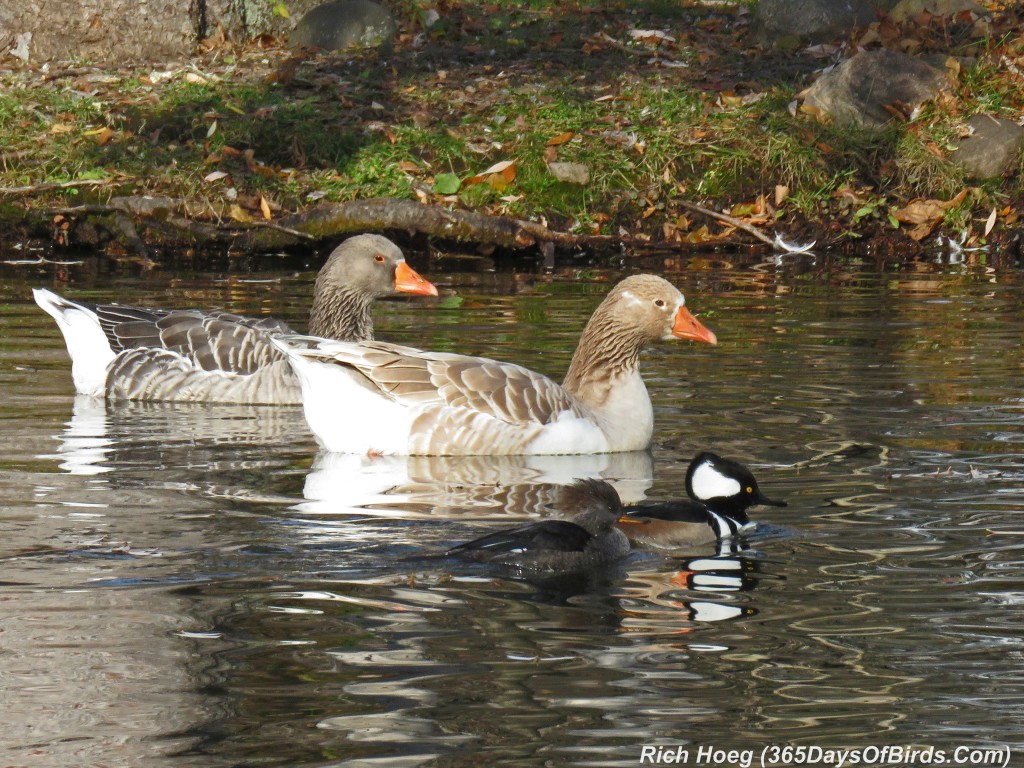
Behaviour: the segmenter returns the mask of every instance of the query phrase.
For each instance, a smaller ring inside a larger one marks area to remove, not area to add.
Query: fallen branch
[[[386,198],[376,198],[322,206],[279,219],[276,228],[255,228],[241,235],[234,246],[242,251],[261,251],[296,245],[298,232],[318,240],[365,230],[395,229],[460,240],[481,242],[514,249],[520,249],[547,242],[561,245],[578,246],[590,240],[585,237],[551,230],[539,223],[505,217],[494,216],[411,201]]]
[[[124,183],[124,181],[119,179],[97,179],[95,180],[82,180],[63,182],[46,182],[37,184],[18,187],[0,187],[0,195],[9,195],[32,194],[43,192],[55,189],[63,189],[84,186],[101,186],[118,183]]]
[[[101,228],[131,252],[148,261],[153,243],[173,247],[213,244],[228,245],[233,252],[266,252],[367,231],[398,230],[446,239],[492,245],[513,250],[537,247],[550,258],[554,247],[601,249],[611,247],[650,247],[650,243],[625,236],[576,234],[551,229],[537,222],[391,198],[378,198],[323,205],[272,221],[240,222],[219,217],[216,209],[204,209],[200,218],[182,201],[167,197],[128,196],[112,198],[105,203],[53,208],[41,212],[51,216],[59,214],[80,219],[79,226]],[[735,218],[683,200],[682,206],[726,223],[772,246],[774,241],[758,229]]]
[[[757,228],[734,217],[704,207],[696,204],[685,201],[679,201],[682,206],[694,211],[726,223],[751,235],[765,243],[774,247],[775,241]]]

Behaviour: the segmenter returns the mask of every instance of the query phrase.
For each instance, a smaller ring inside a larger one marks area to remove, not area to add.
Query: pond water
[[[78,298],[274,314],[302,328],[316,261],[141,272],[93,260],[70,266],[0,266],[0,417],[6,446],[0,461],[0,694],[6,705],[0,764],[22,766],[632,766],[642,764],[643,746],[681,747],[696,766],[699,746],[759,752],[765,746],[863,749],[888,745],[977,750],[970,765],[1004,764],[1005,750],[1024,751],[1024,275],[1018,267],[802,256],[775,260],[706,256],[599,265],[568,260],[547,271],[530,261],[494,268],[479,260],[411,260],[443,289],[440,299],[383,301],[375,314],[378,338],[513,360],[561,378],[583,323],[612,283],[630,271],[657,271],[673,281],[719,339],[719,346],[665,342],[645,354],[643,366],[658,420],[651,454],[517,459],[383,459],[319,454],[299,409],[99,404],[74,398],[62,340],[51,320],[31,303],[30,287],[42,285]],[[686,463],[703,448],[749,463],[767,495],[788,499],[789,507],[755,509],[760,525],[743,552],[636,552],[615,568],[591,577],[534,581],[433,556],[454,543],[539,515],[555,487],[577,476],[609,477],[629,499],[681,497]],[[714,764],[740,765],[740,754]]]

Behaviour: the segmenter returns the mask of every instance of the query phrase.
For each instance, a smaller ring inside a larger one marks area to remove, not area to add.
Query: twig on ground
[[[681,205],[691,210],[713,218],[728,224],[751,235],[765,243],[774,247],[775,243],[773,239],[757,228],[739,219],[687,201],[681,201]]]
[[[0,187],[0,195],[8,195],[31,194],[57,189],[73,188],[83,186],[100,186],[119,183],[123,180],[116,179],[96,179],[94,180],[82,180],[63,182],[45,182],[37,184],[18,187]]]

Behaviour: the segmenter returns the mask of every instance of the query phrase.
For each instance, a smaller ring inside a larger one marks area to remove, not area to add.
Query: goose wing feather
[[[268,330],[262,324],[249,322],[248,319],[226,313],[207,314],[196,312],[176,311],[159,318],[155,323],[156,340],[152,338],[150,330],[135,323],[127,323],[120,329],[133,343],[126,343],[127,348],[147,347],[166,350],[186,358],[202,369],[208,371],[220,371],[244,375],[254,374],[265,365],[284,359],[283,354],[269,343]],[[284,325],[278,322],[270,327]]]
[[[490,417],[509,424],[524,426],[549,424],[567,411],[577,416],[584,416],[583,409],[567,391],[547,377],[518,365],[482,358],[443,353],[431,353],[380,342],[367,342],[359,345],[331,344],[325,358],[358,371],[384,394],[403,405],[435,405]]]
[[[163,310],[108,304],[93,307],[103,331],[115,352],[140,349],[165,350],[183,356],[206,371],[223,371],[245,375],[254,373],[263,365],[283,359],[280,352],[267,343],[267,335],[290,333],[291,329],[284,323],[272,318],[250,318],[222,311],[204,312],[189,310]]]

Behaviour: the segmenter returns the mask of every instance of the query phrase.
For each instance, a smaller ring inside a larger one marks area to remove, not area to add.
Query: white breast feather
[[[580,418],[570,411],[562,411],[556,420],[544,427],[540,435],[530,443],[528,449],[530,454],[538,454],[603,453],[608,451],[608,441],[603,431],[591,421]]]

